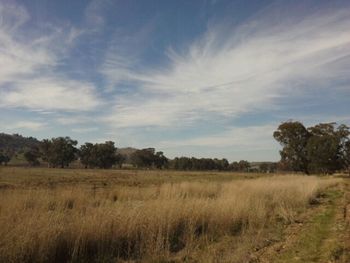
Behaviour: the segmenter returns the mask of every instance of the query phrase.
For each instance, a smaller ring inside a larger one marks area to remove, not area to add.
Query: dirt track
[[[334,189],[329,189],[326,195],[318,199],[319,204],[315,205],[304,214],[301,215],[296,221],[285,228],[282,240],[271,243],[267,246],[258,250],[252,258],[251,262],[262,263],[301,262],[305,263],[309,262],[330,263],[350,263],[350,178],[345,178],[343,183],[339,185]]]

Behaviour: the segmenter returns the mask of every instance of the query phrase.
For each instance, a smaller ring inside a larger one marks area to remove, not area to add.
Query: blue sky
[[[66,135],[76,139],[81,143],[88,141],[97,142],[112,140],[120,147],[154,147],[165,152],[167,156],[225,157],[231,160],[279,160],[279,145],[273,140],[272,133],[283,120],[301,120],[306,125],[334,121],[350,125],[350,1],[222,1],[172,1],[168,0],[150,1],[116,1],[110,0],[88,1],[0,0],[0,127],[2,132],[45,138]]]

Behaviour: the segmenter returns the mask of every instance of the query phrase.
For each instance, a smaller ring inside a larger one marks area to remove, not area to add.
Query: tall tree
[[[165,167],[167,165],[168,161],[167,157],[165,157],[164,153],[161,151],[158,152],[157,151],[154,157],[154,166],[155,164],[156,168],[161,169]]]
[[[123,162],[124,164],[127,158],[124,154],[118,153],[116,155],[116,163],[120,169],[121,167],[122,169]]]
[[[69,166],[70,163],[76,159],[77,148],[75,146],[77,145],[77,141],[73,140],[69,137],[57,137],[50,140],[44,140],[41,144],[41,150],[43,155],[43,159],[48,162],[49,166],[55,167],[59,167],[63,168]]]
[[[307,148],[306,148],[310,135],[309,131],[305,128],[303,124],[299,122],[288,121],[279,125],[278,129],[273,134],[274,138],[281,144],[283,148],[280,152],[281,158],[281,162],[286,164],[291,167],[295,171],[300,171],[304,172],[308,174],[308,159]]]
[[[96,144],[95,146],[96,148],[97,166],[100,168],[108,169],[109,168],[116,164],[117,160],[116,152],[117,148],[115,146],[114,142],[110,141],[106,141],[105,143]]]
[[[131,156],[131,163],[137,167],[145,167],[149,168],[153,166],[154,165],[155,157],[155,149],[153,148],[145,148],[147,149],[138,150],[134,152]]]
[[[349,140],[345,142],[344,147],[344,156],[343,154],[344,162],[344,168],[348,170],[349,175],[350,177],[350,140]]]
[[[41,155],[39,148],[39,147],[34,146],[28,149],[24,152],[24,157],[28,163],[32,166],[36,166],[40,165],[39,159]]]
[[[287,123],[282,123],[274,133],[275,139],[279,141],[283,147],[281,154],[281,160],[280,165],[291,168],[296,171],[310,172],[315,173],[334,173],[335,171],[344,169],[348,164],[348,156],[347,152],[348,148],[350,131],[346,125],[338,125],[335,123],[320,123],[307,129],[299,122],[285,122]]]
[[[249,162],[244,160],[240,160],[238,163],[239,171],[241,171],[248,172],[250,167],[250,163]]]
[[[10,149],[8,149],[0,151],[0,165],[4,164],[6,167],[9,162],[10,162],[12,158],[15,154],[15,152],[14,151]]]
[[[308,158],[309,162],[309,170],[315,173],[326,173],[331,174],[338,170],[341,170],[346,164],[345,153],[345,149],[349,134],[349,129],[347,126],[343,125],[336,127],[336,123],[321,123],[308,129],[311,135],[307,145]]]
[[[42,156],[42,160],[46,162],[47,162],[48,166],[50,166],[52,155],[51,150],[52,152],[52,146],[51,148],[52,143],[51,140],[47,139],[45,139],[41,141],[40,148],[39,147]]]
[[[80,147],[79,155],[81,163],[87,168],[93,168],[97,167],[106,169],[110,168],[118,162],[123,162],[117,158],[120,158],[116,153],[117,148],[115,147],[115,143],[111,141],[107,141],[104,143],[98,143],[94,144],[90,143],[86,143]]]
[[[7,158],[1,151],[0,154],[0,164],[1,166],[4,162],[5,166],[9,160],[7,160]]]
[[[92,168],[96,166],[96,147],[91,143],[88,142],[83,145],[81,145],[79,153],[80,161],[84,166],[86,168]]]
[[[313,173],[319,173],[330,174],[341,168],[339,160],[337,154],[339,144],[337,139],[333,136],[329,135],[325,135],[321,136],[312,136],[309,140],[307,146],[307,150],[309,163],[308,166],[308,170]]]
[[[229,169],[232,171],[239,171],[240,167],[239,169],[239,163],[236,161],[232,162],[229,166]]]

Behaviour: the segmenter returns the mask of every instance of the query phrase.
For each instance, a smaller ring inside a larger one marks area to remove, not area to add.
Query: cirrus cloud
[[[94,109],[99,103],[99,98],[96,92],[94,85],[88,82],[71,78],[59,71],[58,67],[69,50],[70,46],[80,35],[81,31],[69,26],[68,28],[54,27],[50,26],[49,33],[45,33],[39,34],[29,27],[29,31],[26,26],[30,21],[31,17],[23,6],[14,4],[8,4],[0,3],[0,103],[0,107],[25,108],[32,110],[84,111]]]
[[[190,44],[188,50],[180,52],[170,48],[167,53],[169,63],[166,67],[149,69],[146,64],[142,70],[139,65],[120,66],[122,53],[110,53],[102,69],[105,77],[110,82],[117,80],[115,88],[117,93],[114,112],[106,119],[117,127],[154,126],[168,126],[179,121],[195,122],[200,119],[221,118],[231,118],[249,112],[255,112],[278,108],[280,98],[301,96],[306,89],[329,89],[325,83],[349,78],[344,68],[350,61],[350,9],[342,10],[338,9],[312,13],[302,17],[292,14],[278,23],[272,23],[267,13],[232,29],[227,26],[211,25],[204,35]],[[118,94],[118,87],[123,86],[123,82],[133,84],[138,87],[133,94]],[[338,88],[334,82],[332,89]]]

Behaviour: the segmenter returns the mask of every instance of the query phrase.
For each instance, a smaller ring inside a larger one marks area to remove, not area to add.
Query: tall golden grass
[[[229,182],[188,182],[141,186],[118,186],[102,189],[88,189],[77,186],[72,187],[44,188],[27,190],[22,188],[6,189],[0,190],[0,262],[113,262],[125,260],[146,261],[151,262],[169,259],[178,253],[182,253],[199,247],[203,244],[210,244],[224,236],[242,236],[255,233],[278,220],[288,222],[293,220],[298,212],[306,208],[311,200],[315,198],[322,189],[338,182],[334,179],[321,179],[316,177],[294,176],[277,176],[273,177],[248,180],[237,180]]]

